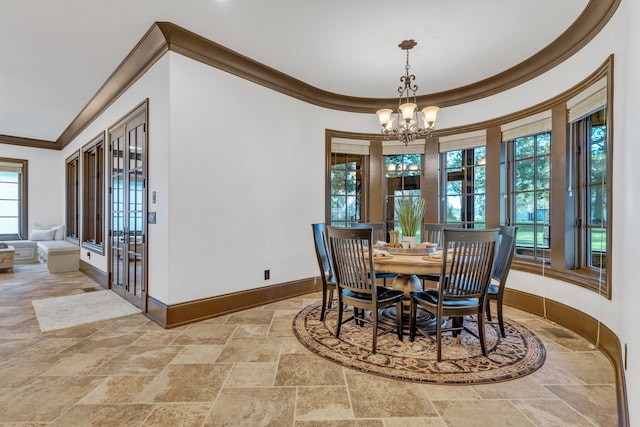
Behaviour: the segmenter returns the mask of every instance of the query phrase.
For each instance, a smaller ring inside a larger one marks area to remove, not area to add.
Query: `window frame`
[[[516,200],[518,194],[533,194],[534,206],[532,223],[534,240],[532,247],[516,245],[516,252],[513,260],[538,264],[550,265],[552,252],[551,237],[550,233],[551,225],[552,195],[553,189],[551,174],[552,154],[552,146],[551,142],[553,135],[551,130],[522,136],[506,141],[507,165],[507,207],[506,211],[507,219],[504,223],[518,227]],[[533,161],[533,167],[532,188],[518,191],[516,183],[516,165],[520,162]],[[533,138],[533,154],[525,157],[516,158],[516,142],[527,138]],[[548,162],[549,173],[548,186],[543,188],[538,187],[538,161],[543,158]],[[539,221],[537,201],[539,193],[549,193],[547,221]],[[543,135],[548,135],[548,152],[538,153],[538,140]],[[546,233],[547,247],[537,244],[537,227],[543,227],[543,241]],[[522,225],[517,237],[522,236],[524,230]],[[530,251],[531,255],[525,255],[524,251]]]
[[[81,246],[103,256],[105,252],[104,241],[104,234],[105,182],[104,178],[105,170],[105,134],[102,132],[82,148],[82,240]]]
[[[576,212],[575,233],[574,239],[576,243],[575,266],[576,271],[593,278],[597,278],[597,292],[610,297],[609,277],[610,273],[611,229],[611,178],[612,144],[610,138],[610,127],[608,109],[606,105],[596,111],[569,124],[572,128],[570,146],[572,147],[571,154],[575,163],[575,170],[570,172],[575,180],[575,203],[574,208]],[[603,185],[606,205],[604,212],[606,225],[602,226],[606,231],[604,262],[605,266],[601,268],[592,265],[588,260],[590,249],[590,243],[589,230],[596,228],[590,222],[589,218],[590,208],[590,190],[593,186],[589,179],[591,135],[593,115],[603,110],[605,130],[603,140],[605,147],[604,153],[606,157],[604,164],[605,168],[604,182],[600,181],[597,185]],[[606,280],[603,284],[603,276]]]
[[[7,240],[24,240],[28,239],[28,160],[22,159],[0,157],[0,162],[14,164],[21,170],[18,174],[18,229],[16,234],[4,234],[0,235],[0,241]]]
[[[80,173],[80,150],[77,150],[65,159],[65,227],[66,233],[65,240],[69,241],[75,244],[79,244],[80,234],[80,225],[79,221],[80,217],[79,206],[80,195],[79,191]]]
[[[486,145],[477,145],[479,146],[442,151],[439,156],[440,166],[440,184],[439,190],[440,198],[440,211],[442,214],[441,221],[446,224],[460,224],[464,228],[473,228],[484,229],[487,225],[487,201],[486,180],[487,176],[486,161]],[[460,203],[461,215],[460,221],[448,221],[448,200],[449,196],[457,196],[448,192],[448,183],[453,181],[449,181],[449,175],[454,174],[461,174],[461,191],[459,195],[461,199]],[[484,210],[483,217],[485,221],[481,222],[476,221],[475,206],[476,206],[475,197],[484,197]],[[461,152],[461,165],[449,167],[447,158],[449,154],[454,152]],[[475,184],[476,172],[478,169],[484,172],[484,183],[483,192],[478,192]],[[484,149],[484,156],[480,159],[476,154],[477,149]]]

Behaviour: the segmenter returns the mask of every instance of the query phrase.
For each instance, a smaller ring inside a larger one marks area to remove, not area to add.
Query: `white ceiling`
[[[379,0],[5,0],[0,0],[0,134],[55,141],[156,20],[171,22],[264,64],[321,89],[345,95],[378,98],[395,98],[400,76],[404,74],[405,53],[397,46],[402,40],[413,38],[419,43],[410,53],[411,70],[419,87],[418,95],[448,90],[478,81],[504,71],[536,53],[558,37],[582,12],[589,0],[447,0],[406,0],[395,4]]]

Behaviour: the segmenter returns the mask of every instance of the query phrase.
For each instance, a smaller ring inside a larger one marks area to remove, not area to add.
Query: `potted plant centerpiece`
[[[400,224],[402,231],[402,241],[407,243],[408,248],[415,248],[417,243],[416,239],[416,235],[422,224],[423,217],[425,212],[425,200],[422,198],[402,198],[396,205],[395,212]]]

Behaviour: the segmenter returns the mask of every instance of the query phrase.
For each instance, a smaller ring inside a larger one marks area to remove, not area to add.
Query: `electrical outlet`
[[[270,278],[270,270],[268,269],[266,270],[264,270],[264,280],[269,280]]]

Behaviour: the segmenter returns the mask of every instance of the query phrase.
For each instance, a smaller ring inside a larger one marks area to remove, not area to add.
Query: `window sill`
[[[539,263],[532,262],[527,260],[514,259],[511,268],[514,270],[522,271],[547,277],[559,280],[577,285],[595,292],[609,299],[611,298],[607,283],[607,275],[605,271],[601,276],[599,272],[591,269],[569,270],[560,270],[554,269],[547,265],[543,266]]]
[[[100,255],[104,255],[104,245],[98,245],[92,242],[82,242],[82,247]]]

